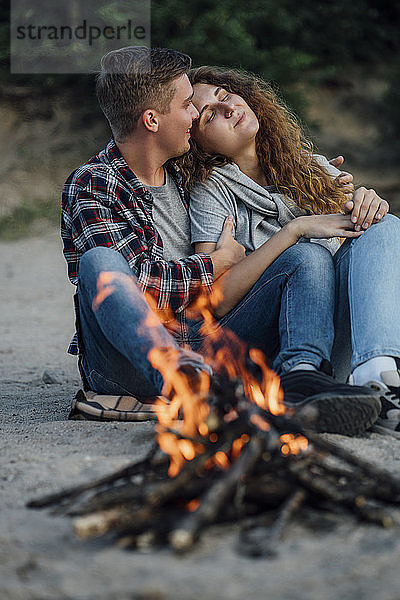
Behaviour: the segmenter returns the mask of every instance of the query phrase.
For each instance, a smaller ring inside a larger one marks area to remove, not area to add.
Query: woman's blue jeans
[[[372,226],[359,238],[345,241],[333,258],[323,246],[312,243],[299,243],[283,252],[266,270],[243,300],[214,326],[223,330],[230,329],[247,344],[261,348],[270,360],[276,373],[283,374],[302,361],[319,367],[323,358],[332,361],[338,379],[345,380],[351,369],[372,357],[382,355],[400,357],[400,322],[397,311],[400,288],[400,270],[396,259],[400,254],[400,219],[387,214],[381,222]],[[175,348],[183,356],[187,353],[192,364],[202,366],[201,358],[179,347],[172,334],[160,323],[150,328],[146,324],[151,311],[126,261],[118,252],[99,246],[87,252],[81,258],[78,289],[81,342],[83,346],[82,369],[90,387],[100,393],[115,394],[130,394],[145,397],[160,394],[163,383],[161,374],[152,367],[147,357],[149,350],[155,346]],[[100,272],[110,271],[118,274],[112,282],[112,292],[93,311],[92,304],[98,292],[97,285]],[[199,331],[201,324],[199,320],[191,323],[190,347],[197,352],[204,352],[205,338]]]
[[[372,358],[385,355],[400,358],[400,266],[399,262],[400,250],[400,219],[388,213],[380,222],[371,226],[359,238],[345,241],[334,256],[336,276],[335,327],[335,337],[332,355],[332,361],[337,377],[343,380],[359,365]]]

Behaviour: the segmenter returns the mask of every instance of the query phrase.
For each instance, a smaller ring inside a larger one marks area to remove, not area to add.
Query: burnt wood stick
[[[95,512],[85,516],[74,519],[74,530],[77,536],[81,539],[87,539],[93,537],[101,536],[111,530],[122,531],[126,529],[131,529],[138,525],[143,529],[155,518],[147,506],[139,510],[135,510],[126,506],[115,507],[107,510]]]
[[[290,471],[296,475],[300,483],[309,490],[333,502],[337,508],[342,507],[348,511],[352,512],[366,521],[378,524],[385,527],[389,527],[393,524],[393,520],[390,514],[385,511],[381,504],[371,501],[363,495],[363,489],[350,489],[349,486],[341,491],[325,477],[313,475],[308,469],[304,469],[299,463],[295,465],[290,465]]]
[[[338,467],[327,464],[328,463],[315,453],[314,458],[314,465],[318,467],[323,475],[331,479],[343,489],[348,488],[353,489],[356,485],[359,494],[363,496],[376,499],[392,505],[397,506],[400,502],[400,495],[394,495],[390,484],[385,486],[385,482],[377,482],[366,476],[359,471],[350,470],[346,467],[342,469]],[[344,486],[340,481],[341,479],[345,480]]]
[[[83,539],[100,536],[110,532],[118,533],[123,536],[137,536],[143,534],[150,534],[155,541],[161,540],[166,541],[166,537],[172,525],[171,524],[176,521],[181,514],[181,508],[173,506],[167,508],[165,506],[162,511],[154,510],[153,507],[145,506],[141,507],[124,504],[105,510],[99,511],[74,519],[74,530],[77,536]]]
[[[306,430],[301,427],[292,419],[288,419],[285,417],[271,415],[267,418],[276,428],[279,432],[284,429],[305,436],[314,447],[327,453],[358,469],[365,475],[374,480],[377,484],[382,485],[390,486],[390,494],[400,494],[400,479],[364,460],[354,455],[342,447],[322,438],[319,434]]]
[[[210,451],[197,456],[193,460],[186,462],[177,476],[173,478],[169,478],[155,486],[152,490],[147,492],[145,498],[146,504],[152,507],[155,507],[167,502],[178,493],[185,490],[185,487],[190,484],[191,480],[195,476],[197,471],[201,472],[205,464],[220,447],[216,447],[211,453]]]
[[[314,446],[315,447],[341,459],[342,460],[359,469],[366,475],[376,482],[390,487],[392,493],[400,494],[400,480],[389,473],[358,457],[341,447],[320,437],[316,434],[308,432],[305,435]]]
[[[128,483],[125,485],[110,488],[102,491],[90,498],[82,505],[74,506],[67,514],[74,516],[86,514],[92,511],[96,511],[105,510],[111,508],[115,505],[126,505],[131,506],[135,505],[144,506],[146,495],[150,494],[151,490],[158,488],[159,484],[148,484],[144,486],[141,484]],[[176,500],[183,502],[187,502],[203,493],[204,489],[208,486],[211,485],[215,478],[211,472],[208,477],[201,478],[195,477],[182,489],[179,487],[176,492],[169,497],[169,502]]]
[[[267,556],[272,557],[276,556],[277,550],[277,544],[281,538],[285,527],[290,520],[307,498],[307,492],[303,489],[297,489],[282,505],[274,522],[269,526],[265,524],[265,514],[262,518],[255,519],[254,523],[249,527],[245,524],[241,529],[239,534],[238,549],[240,553],[249,556]]]
[[[352,506],[353,511],[358,517],[367,522],[374,523],[386,528],[392,527],[394,523],[393,517],[387,512],[383,506],[378,504],[375,502],[372,503],[360,495],[355,500],[354,504]]]
[[[367,461],[354,455],[342,447],[322,438],[320,435],[303,428],[292,418],[277,416],[269,414],[267,420],[279,431],[284,431],[301,434],[306,437],[313,446],[335,457],[340,459],[344,462],[357,468],[369,477],[377,482],[381,485],[383,484],[389,486],[392,494],[400,494],[400,479],[396,477]]]
[[[314,466],[322,472],[328,474],[336,479],[345,478],[354,480],[355,475],[359,479],[365,479],[365,476],[359,472],[355,472],[353,467],[347,464],[342,467],[343,462],[342,460],[340,465],[335,464],[331,464],[327,462],[326,457],[315,451],[312,451],[312,466]]]
[[[152,515],[150,519],[145,522],[141,521],[133,523],[123,530],[119,532],[116,542],[119,547],[124,548],[138,548],[143,550],[147,550],[155,546],[165,545],[168,533],[171,528],[173,523],[180,517],[181,510],[175,507],[171,507],[169,511],[164,510]]]
[[[157,443],[154,443],[151,449],[146,457],[138,462],[131,464],[111,474],[96,480],[65,489],[60,492],[50,494],[40,498],[29,501],[26,506],[30,508],[43,508],[62,501],[74,498],[87,491],[109,484],[113,483],[121,479],[127,478],[144,472],[145,469],[151,465],[152,460],[159,448]],[[157,466],[162,466],[168,462],[165,456],[157,462]]]
[[[346,508],[348,512],[354,515],[358,520],[376,524],[382,527],[388,528],[400,523],[387,511],[385,505],[377,501],[368,499],[361,495],[358,495],[346,500],[340,504],[327,500],[323,502],[323,509],[332,513],[338,513]],[[317,507],[321,509],[321,505]]]
[[[276,476],[272,473],[268,473],[264,475],[253,475],[246,483],[243,495],[243,503],[245,504],[249,501],[254,502],[261,506],[274,506],[281,501],[289,496],[293,488],[293,485],[289,478],[285,478],[277,474]]]
[[[264,447],[264,441],[259,437],[254,435],[239,457],[223,475],[203,496],[200,505],[196,511],[187,515],[181,522],[177,528],[170,533],[169,538],[170,543],[173,549],[178,552],[183,552],[189,550],[193,545],[203,527],[214,522],[222,507],[227,501],[231,495],[240,478],[250,471],[261,454]]]
[[[175,496],[179,490],[184,494],[185,488],[197,473],[201,474],[207,461],[218,451],[229,452],[233,441],[239,433],[231,428],[229,436],[220,436],[217,442],[210,444],[207,449],[203,454],[198,455],[190,461],[186,462],[177,476],[159,484],[146,495],[145,502],[151,506],[155,507],[169,501],[170,498]]]
[[[344,502],[344,495],[338,490],[337,486],[331,483],[326,478],[318,477],[311,473],[308,468],[309,464],[309,461],[297,461],[295,462],[288,462],[288,472],[293,475],[301,486],[310,492],[313,492],[322,497],[331,500],[337,504]]]
[[[366,484],[362,492],[365,496],[387,504],[392,506],[399,507],[400,503],[400,495],[394,495],[396,496],[391,495],[391,490],[384,487],[384,483],[380,485],[377,483],[369,485]]]
[[[74,505],[67,513],[71,516],[76,516],[109,509],[116,505],[122,506],[124,503],[131,505],[138,503],[143,500],[144,492],[142,485],[131,483],[130,482],[123,485],[115,486],[102,490],[77,506]]]

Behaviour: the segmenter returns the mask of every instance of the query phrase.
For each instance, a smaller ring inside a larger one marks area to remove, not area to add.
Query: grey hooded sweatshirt
[[[226,216],[233,215],[235,224],[233,233],[236,240],[246,248],[247,253],[251,252],[259,247],[267,240],[295,217],[306,214],[282,194],[278,192],[274,186],[261,186],[246,175],[234,164],[229,164],[222,167],[215,167],[210,177],[206,182],[196,185],[191,193],[190,209],[191,229],[191,242],[218,242]],[[302,238],[301,241],[313,242],[321,244],[334,254],[340,245],[338,238],[311,240],[306,240]],[[328,173],[335,177],[340,174],[339,170],[329,164],[328,160],[321,155],[313,155]]]

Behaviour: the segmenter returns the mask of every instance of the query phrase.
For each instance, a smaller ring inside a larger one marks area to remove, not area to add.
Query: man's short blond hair
[[[171,49],[159,48],[136,47],[132,46],[109,52],[101,59],[101,69],[97,77],[96,91],[99,104],[109,123],[115,139],[121,142],[133,134],[139,118],[146,109],[153,108],[163,114],[168,113],[170,104],[175,92],[173,82],[177,77],[188,72],[191,65],[190,56]]]

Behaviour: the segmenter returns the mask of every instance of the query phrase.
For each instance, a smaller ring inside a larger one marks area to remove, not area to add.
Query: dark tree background
[[[344,86],[350,82],[357,70],[357,77],[376,71],[389,84],[382,100],[384,107],[377,107],[376,114],[379,118],[385,139],[395,143],[400,137],[400,118],[398,108],[400,93],[400,2],[385,0],[323,0],[245,0],[152,0],[152,44],[179,49],[192,55],[195,65],[207,63],[238,66],[258,73],[276,83],[284,97],[306,118],[307,112],[299,87],[325,84]],[[2,94],[11,94],[15,86],[28,86],[30,94],[45,95],[64,93],[71,95],[72,108],[78,106],[82,119],[97,118],[98,112],[93,106],[93,78],[81,76],[11,76],[8,69],[9,4],[3,0],[0,6],[1,77],[4,85]]]
[[[375,187],[390,200],[396,199],[400,214],[400,185],[398,164],[400,157],[400,2],[394,0],[242,0],[152,0],[152,45],[172,47],[191,54],[195,66],[205,63],[239,67],[258,73],[271,82],[279,93],[300,116],[327,153],[343,153],[351,170],[361,168],[358,182]],[[0,0],[0,104],[7,108],[15,125],[3,137],[4,156],[13,158],[8,167],[0,168],[0,233],[21,229],[21,218],[30,221],[39,216],[58,213],[60,187],[72,168],[98,150],[106,140],[109,132],[95,99],[93,75],[11,75],[9,71],[9,1]],[[352,130],[352,139],[336,136],[339,129],[331,115],[341,117],[345,114],[344,129]],[[25,183],[33,172],[44,175],[36,193]],[[82,0],[71,0],[63,10],[78,10]],[[10,181],[13,186],[14,200],[2,192]],[[371,131],[357,129],[362,121]],[[328,123],[328,128],[318,130],[319,123]],[[336,98],[336,104],[329,105],[330,98]]]
[[[180,0],[153,0],[153,44],[168,45],[189,52],[197,63],[224,61],[228,65],[239,65],[288,85],[312,70],[322,77],[337,77],[343,68],[358,64],[368,66],[384,63],[393,63],[400,48],[399,26],[400,22],[400,3],[381,0],[326,0],[322,2],[289,0],[197,0],[186,2]]]

